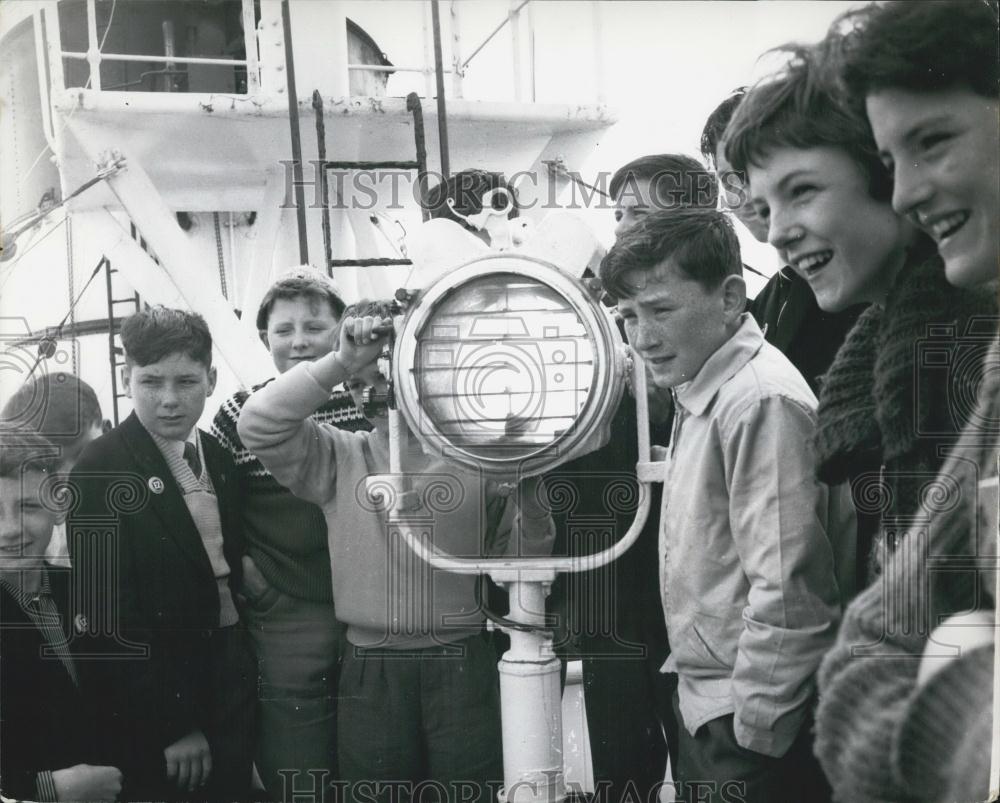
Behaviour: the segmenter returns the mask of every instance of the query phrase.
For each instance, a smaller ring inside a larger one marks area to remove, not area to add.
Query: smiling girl
[[[871,578],[897,543],[891,522],[915,513],[926,481],[933,479],[970,413],[952,400],[974,392],[968,372],[937,372],[920,354],[933,352],[951,365],[979,347],[979,341],[967,335],[969,320],[996,309],[990,295],[949,285],[932,239],[891,207],[894,193],[891,177],[876,147],[861,103],[844,97],[829,76],[831,48],[787,47],[788,65],[749,91],[726,131],[726,154],[734,169],[747,171],[755,212],[768,223],[768,237],[786,262],[809,283],[822,310],[837,311],[857,302],[870,304],[848,336],[824,380],[820,396],[817,440],[819,477],[830,484],[851,480],[859,513],[859,557],[868,556],[868,567],[858,567]]]
[[[996,335],[997,317],[977,321],[980,346],[957,372],[967,374],[969,422],[920,508],[916,524],[905,534],[882,582],[871,586],[848,607],[838,639],[820,670],[821,703],[816,714],[816,752],[842,800],[988,800],[993,716],[997,518],[998,423],[1000,419],[1000,346]],[[845,38],[839,21],[828,39],[843,55],[843,79],[854,97],[864,101],[881,157],[894,176],[893,206],[935,238],[949,282],[963,287],[982,286],[993,294],[997,282],[1000,179],[1000,65],[997,58],[997,3],[977,2],[874,3],[846,17],[850,29]]]

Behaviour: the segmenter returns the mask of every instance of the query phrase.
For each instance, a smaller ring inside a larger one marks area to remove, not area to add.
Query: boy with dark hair
[[[746,308],[738,240],[726,215],[714,210],[683,208],[652,214],[623,234],[601,264],[601,282],[617,299],[629,342],[644,361],[655,384],[672,390],[675,407],[674,428],[666,460],[660,526],[660,587],[672,652],[663,669],[679,676],[673,704],[680,721],[678,758],[673,773],[686,799],[773,801],[822,800],[827,794],[820,770],[811,757],[809,727],[816,667],[834,637],[841,608],[834,553],[853,568],[853,510],[846,495],[817,484],[811,441],[815,426],[815,397],[788,359],[767,343]]]
[[[609,193],[615,204],[616,235],[621,233],[651,211],[667,209],[682,205],[709,208],[715,208],[718,200],[718,190],[714,178],[701,164],[691,157],[681,154],[653,154],[640,157],[622,166],[613,174],[609,186]]]
[[[121,789],[122,775],[117,767],[89,764],[101,758],[93,743],[93,724],[84,714],[85,704],[77,684],[77,671],[66,642],[67,585],[65,572],[49,572],[43,556],[55,523],[63,517],[59,509],[58,475],[62,460],[58,448],[33,432],[4,429],[0,431],[0,711],[0,790],[6,799],[27,799],[39,801],[116,800]]]
[[[62,371],[41,376],[23,384],[8,400],[0,413],[1,425],[36,431],[60,449],[62,461],[61,471],[69,473],[85,446],[102,434],[104,421],[96,394],[91,386],[74,375]],[[51,565],[66,568],[70,567],[64,522],[57,523],[46,551],[46,559]]]
[[[670,650],[659,599],[657,563],[657,517],[650,516],[636,543],[622,558],[603,568],[576,576],[560,575],[553,587],[552,608],[565,613],[573,644],[582,658],[588,730],[595,780],[614,801],[637,795],[646,801],[662,785],[669,753],[676,762],[677,722],[671,706],[675,678],[659,671]],[[615,203],[616,233],[618,237],[653,211],[683,206],[715,208],[718,193],[713,175],[694,159],[682,154],[651,154],[634,159],[616,170],[608,186]],[[613,520],[607,534],[612,541],[622,536],[632,519],[607,505],[603,491],[611,481],[636,483],[637,425],[634,399],[624,397],[612,422],[612,434],[606,447],[565,464],[548,477],[556,482],[573,482],[579,500],[572,510],[554,514],[558,532],[570,534],[573,521]],[[669,441],[672,407],[669,393],[649,384],[650,437],[654,443]],[[598,548],[587,539],[583,544],[569,544],[584,555]],[[659,488],[652,489],[652,508],[659,503]]]
[[[256,667],[247,635],[240,622],[233,595],[239,587],[243,546],[234,468],[230,457],[213,438],[195,427],[215,383],[211,336],[203,318],[185,311],[156,307],[135,314],[123,323],[121,333],[126,359],[123,380],[135,410],[124,423],[86,447],[70,478],[80,501],[70,517],[69,531],[75,593],[83,608],[75,619],[82,690],[95,705],[95,732],[106,740],[110,756],[126,773],[125,799],[241,799],[249,790]]]
[[[272,800],[290,800],[295,792],[321,787],[336,779],[336,697],[345,628],[336,620],[326,522],[320,507],[296,497],[273,477],[256,455],[243,444],[236,424],[250,393],[241,390],[219,407],[211,432],[234,459],[248,553],[243,559],[243,593],[248,603],[244,614],[260,664],[259,735],[256,756],[257,770]],[[266,291],[257,316],[258,329],[280,375],[299,364],[320,359],[332,350],[344,306],[332,283],[316,269],[303,267],[285,274]],[[312,416],[313,420],[349,431],[371,429],[346,390],[336,389]]]
[[[809,284],[786,264],[776,272],[748,305],[748,309],[764,333],[766,339],[784,353],[803,375],[814,393],[818,393],[820,379],[826,371],[863,308],[859,305],[838,313],[821,311]],[[747,92],[747,87],[739,87],[710,114],[702,132],[701,149],[704,157],[716,170],[722,189],[723,206],[734,214],[759,242],[767,242],[768,223],[757,216],[749,199],[749,186],[744,173],[733,170],[725,155],[725,130]]]
[[[506,179],[503,173],[478,169],[470,169],[456,173],[428,190],[423,204],[431,219],[443,218],[455,222],[488,244],[492,241],[486,228],[476,228],[466,219],[483,213],[483,199],[486,194],[494,191],[490,201],[492,209],[496,211],[507,210],[507,219],[514,219],[520,216],[516,190]]]

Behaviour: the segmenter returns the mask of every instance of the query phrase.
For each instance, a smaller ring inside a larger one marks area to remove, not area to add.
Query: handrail
[[[498,24],[495,28],[460,66],[462,73],[467,68],[469,64],[482,49],[512,20],[531,0],[523,0],[523,2]]]
[[[174,65],[178,64],[241,67],[245,67],[247,72],[247,93],[252,94],[259,90],[260,82],[257,73],[259,66],[256,50],[257,46],[254,19],[253,0],[242,0],[242,14],[244,26],[244,43],[247,56],[243,59],[166,55],[110,53],[103,53],[97,37],[96,0],[87,0],[86,6],[88,37],[88,48],[86,52],[59,50],[62,58],[88,61],[90,68],[90,87],[98,91],[102,90],[100,70],[101,62],[106,61]]]
[[[144,63],[171,64],[183,63],[188,64],[235,66],[248,66],[250,62],[246,59],[233,59],[202,57],[166,56],[135,54],[123,54],[101,53],[100,61],[140,62]],[[60,55],[64,58],[86,60],[90,57],[87,53],[68,51],[62,51]]]

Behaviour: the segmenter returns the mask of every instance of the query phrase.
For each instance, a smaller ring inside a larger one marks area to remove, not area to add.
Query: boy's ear
[[[747,301],[746,294],[746,284],[744,278],[738,275],[728,275],[723,282],[723,307],[727,320],[737,321],[745,310]]]
[[[123,387],[128,398],[132,399],[131,384],[131,366],[126,362],[122,369],[122,379]]]
[[[270,353],[270,348],[266,330],[258,330],[258,336],[265,347]]]
[[[217,380],[217,370],[215,366],[213,366],[208,369],[208,387],[206,397],[211,396],[214,392]]]

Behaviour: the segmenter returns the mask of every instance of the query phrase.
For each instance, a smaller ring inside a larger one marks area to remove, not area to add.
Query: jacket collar
[[[151,492],[149,496],[149,504],[161,518],[166,532],[203,572],[211,573],[211,567],[195,523],[162,453],[134,412],[118,427],[123,439],[139,467],[143,480]],[[206,465],[211,471],[215,461],[206,461]]]
[[[764,342],[764,337],[758,325],[749,313],[742,313],[740,325],[736,332],[709,357],[692,380],[675,388],[674,395],[677,403],[694,416],[699,416],[704,413],[723,385],[748,363],[760,350]]]

